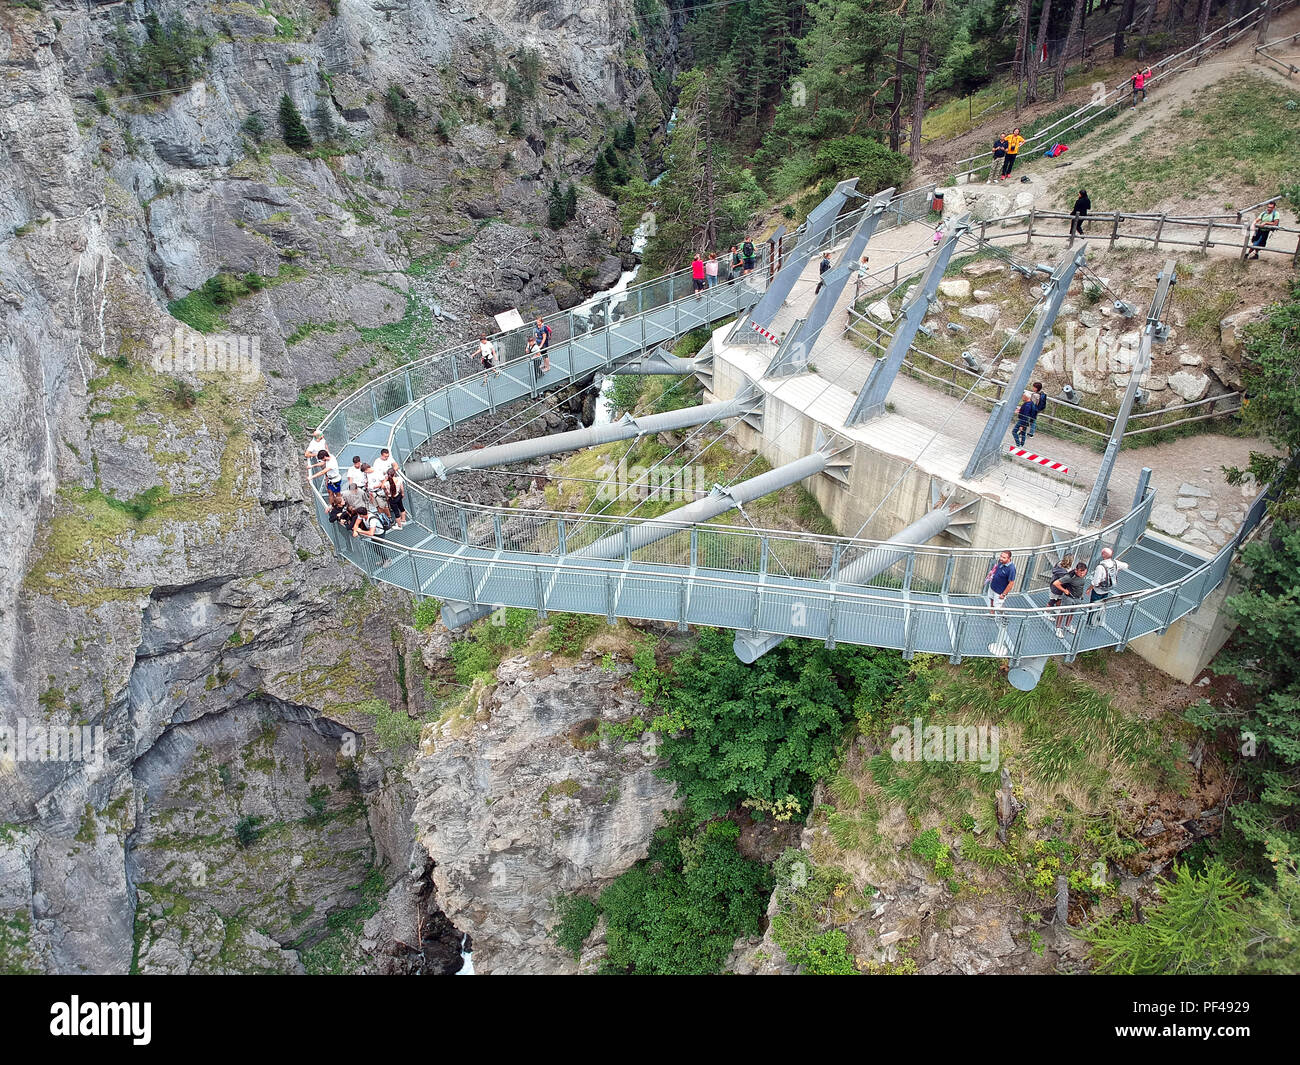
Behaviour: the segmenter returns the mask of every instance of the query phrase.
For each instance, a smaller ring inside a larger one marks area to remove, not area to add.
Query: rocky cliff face
[[[543,239],[545,195],[553,179],[580,179],[613,122],[633,116],[648,143],[664,118],[627,5],[489,0],[470,9],[448,2],[96,3],[47,2],[44,9],[0,8],[0,381],[0,720],[7,743],[0,752],[0,969],[19,971],[435,971],[456,956],[436,940],[457,938],[432,903],[429,857],[414,842],[411,786],[400,773],[426,702],[401,623],[410,610],[333,559],[306,505],[297,432],[366,375],[466,335],[502,306],[551,311],[624,264],[611,204],[583,187],[577,223]],[[177,17],[207,44],[192,81],[149,96],[130,90],[123,55],[147,42],[149,16]],[[244,337],[241,363],[170,361],[177,322],[165,309],[173,308],[211,333]],[[293,100],[317,139],[312,153],[287,151],[276,120],[282,94]],[[83,758],[33,759],[51,729],[90,729]],[[573,858],[574,879],[603,876],[622,853],[595,857],[601,836]],[[216,299],[191,294],[218,273],[239,280]],[[327,934],[326,916],[343,912],[346,934]],[[268,129],[260,146],[248,128],[255,113]]]
[[[466,713],[428,729],[410,774],[418,799],[414,817],[419,840],[436,863],[433,875],[441,907],[450,920],[473,935],[476,972],[575,973],[579,966],[550,940],[557,896],[578,891],[593,893],[645,856],[647,845],[665,812],[676,808],[675,786],[655,776],[655,745],[627,746],[600,739],[600,723],[627,720],[642,708],[621,683],[627,664],[603,668],[590,652],[580,663],[551,670],[548,655],[535,660],[522,656],[502,662],[495,686],[478,694]]]

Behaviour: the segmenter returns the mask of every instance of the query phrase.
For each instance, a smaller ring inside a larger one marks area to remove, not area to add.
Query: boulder
[[[1080,362],[1076,362],[1072,369],[1072,383],[1074,388],[1081,393],[1096,395],[1101,391],[1100,384],[1086,373]]]
[[[1167,387],[1174,392],[1185,402],[1192,402],[1200,399],[1205,396],[1209,388],[1209,377],[1204,374],[1194,375],[1184,371],[1180,371],[1168,377]]]
[[[996,304],[986,303],[961,308],[960,313],[964,316],[980,320],[990,325],[996,322],[1001,311]]]
[[[1198,367],[1204,364],[1204,359],[1201,355],[1188,352],[1179,352],[1179,362],[1181,366]]]
[[[1180,496],[1189,496],[1201,498],[1210,498],[1212,494],[1209,490],[1193,484],[1189,482],[1183,482],[1177,491]]]
[[[1264,309],[1263,305],[1256,305],[1225,317],[1220,322],[1220,344],[1225,355],[1236,356],[1241,353],[1244,326],[1260,320],[1261,313]]]
[[[1175,506],[1179,511],[1188,511],[1197,507],[1198,503],[1198,499],[1190,496],[1181,496],[1177,498]]]
[[[1151,514],[1150,523],[1153,528],[1160,532],[1173,536],[1179,536],[1189,528],[1190,522],[1186,517],[1168,504],[1156,505]]]
[[[870,305],[867,312],[869,316],[883,323],[890,323],[893,319],[893,314],[887,301],[882,299]]]
[[[988,259],[974,262],[963,267],[963,273],[973,277],[985,277],[1003,273],[1007,270],[1005,264],[995,260]]]
[[[1096,329],[1100,327],[1101,323],[1101,315],[1094,311],[1085,309],[1080,312],[1079,319],[1081,325],[1086,329]]]
[[[943,296],[954,299],[968,299],[971,295],[971,281],[963,279],[946,279],[940,281],[938,285],[938,292]]]
[[[1142,383],[1143,387],[1149,391],[1161,391],[1166,389],[1167,385],[1167,377],[1163,375],[1149,374]]]
[[[994,293],[986,289],[975,289],[972,294],[974,299],[981,302],[988,302],[994,299]]]

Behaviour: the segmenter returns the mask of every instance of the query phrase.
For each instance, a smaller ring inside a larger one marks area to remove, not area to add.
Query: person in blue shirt
[[[991,616],[1000,621],[1005,602],[1013,587],[1016,577],[1016,566],[1011,562],[1012,554],[1008,549],[999,554],[998,561],[990,571],[987,580],[986,598],[990,609]]]
[[[1027,391],[1023,393],[1023,401],[1018,409],[1017,420],[1012,432],[1013,440],[1018,447],[1025,447],[1027,433],[1038,413],[1038,409],[1031,392]]]

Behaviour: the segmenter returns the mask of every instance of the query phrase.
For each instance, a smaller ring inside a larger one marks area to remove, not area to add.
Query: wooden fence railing
[[[1095,244],[1105,241],[1109,251],[1121,240],[1150,243],[1152,250],[1162,247],[1185,247],[1204,252],[1213,247],[1232,247],[1242,259],[1251,251],[1292,258],[1293,263],[1300,265],[1300,240],[1291,240],[1300,234],[1300,229],[1280,226],[1269,235],[1270,244],[1257,249],[1252,246],[1253,220],[1249,215],[1176,216],[1148,213],[1103,212],[1082,216],[1084,238]],[[1026,244],[1039,239],[1063,239],[1071,247],[1078,234],[1072,232],[1075,216],[1065,212],[1035,209],[1026,213],[995,217],[978,222],[976,234],[979,240],[1012,240],[1023,237]]]

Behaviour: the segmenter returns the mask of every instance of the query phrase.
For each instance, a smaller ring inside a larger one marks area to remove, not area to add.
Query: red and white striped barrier
[[[755,323],[751,321],[751,325],[754,330],[774,344],[779,344],[779,340],[777,336],[771,332]]]
[[[1071,471],[1067,466],[1013,445],[1008,445],[1009,452],[1013,455],[1042,466],[1054,472],[1067,474]]]

